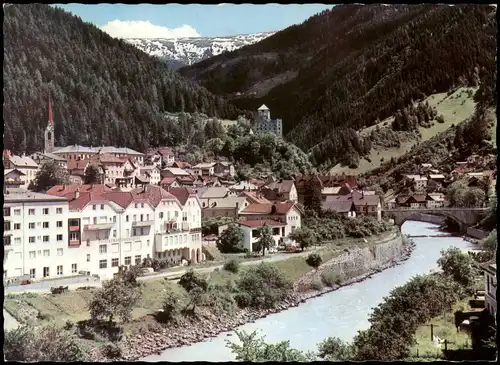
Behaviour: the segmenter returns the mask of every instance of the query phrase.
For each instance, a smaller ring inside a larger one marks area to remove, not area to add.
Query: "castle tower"
[[[54,142],[55,138],[54,133],[54,127],[52,109],[50,94],[49,95],[48,116],[48,124],[44,133],[44,153],[51,153],[53,152],[55,148],[55,144]]]
[[[269,121],[270,119],[270,110],[267,106],[263,104],[262,106],[258,108],[258,114],[261,119],[262,117],[262,120]]]

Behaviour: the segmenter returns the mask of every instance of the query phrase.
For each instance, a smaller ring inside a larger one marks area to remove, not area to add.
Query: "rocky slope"
[[[264,32],[262,33],[249,34],[223,37],[208,37],[190,38],[168,39],[149,39],[137,38],[125,39],[125,41],[135,46],[142,51],[152,56],[155,56],[165,60],[171,69],[177,69],[223,53],[233,51],[242,47],[256,43],[274,34],[276,32]]]

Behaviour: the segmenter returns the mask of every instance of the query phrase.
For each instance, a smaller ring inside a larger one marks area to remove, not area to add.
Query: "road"
[[[22,286],[20,285],[5,287],[4,292],[6,294],[39,293],[46,293],[50,292],[50,288],[56,286],[68,286],[68,290],[74,290],[80,287],[85,286],[100,287],[102,286],[102,282],[91,277],[79,277],[75,278],[68,278],[44,281]],[[315,249],[297,253],[279,253],[264,257],[260,260],[245,261],[241,262],[241,266],[255,265],[264,262],[269,263],[284,260],[293,257],[309,255]],[[169,271],[157,274],[140,277],[136,280],[141,281],[156,279],[165,277],[178,278],[192,268],[190,267],[183,270],[173,271]],[[222,269],[224,264],[207,267],[196,268],[196,266],[192,267],[196,272],[203,273],[209,273],[217,268]]]

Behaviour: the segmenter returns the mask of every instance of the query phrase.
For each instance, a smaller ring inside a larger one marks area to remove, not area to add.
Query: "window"
[[[56,237],[57,241],[62,241],[63,239],[63,235],[62,234],[58,234]]]
[[[113,216],[113,223],[116,223],[116,216]]]
[[[58,276],[63,275],[63,267],[62,265],[58,265],[57,268],[57,274]]]
[[[99,249],[100,254],[104,254],[107,253],[107,245],[101,245],[100,244]]]
[[[63,248],[58,248],[57,250],[57,254],[58,256],[62,256],[63,254]]]
[[[100,209],[103,210],[104,210],[104,204],[101,204]]]
[[[106,269],[107,267],[107,260],[100,260],[99,263],[99,268],[102,269]]]
[[[43,222],[43,228],[49,228],[49,222]]]
[[[43,208],[43,215],[49,215],[49,208]]]
[[[49,277],[50,274],[49,267],[44,267],[43,270],[43,276],[44,278]]]
[[[62,208],[56,208],[56,214],[62,214],[63,210]]]
[[[14,215],[18,215],[17,216],[21,215],[21,209],[14,209]]]
[[[124,260],[125,264],[126,265],[131,265],[131,257],[129,256],[127,258],[126,256]]]
[[[111,266],[114,267],[118,267],[119,265],[119,259],[117,258],[113,258],[112,261]]]
[[[96,210],[96,205],[93,205],[92,208],[94,210]]]
[[[72,264],[72,273],[77,273],[77,264],[75,263],[76,264]]]
[[[35,223],[34,222],[30,222],[29,225],[29,229],[35,229]]]
[[[21,238],[19,237],[15,237],[14,240],[14,244],[16,245],[20,245],[21,243]]]
[[[126,229],[126,237],[130,237],[130,230],[128,229]]]
[[[7,217],[11,215],[11,211],[10,207],[4,207],[3,209],[3,213],[4,217]]]
[[[149,221],[149,214],[147,214],[146,217],[146,221]]]
[[[36,275],[36,269],[32,268],[31,270],[30,268],[30,279],[35,279]]]
[[[20,223],[14,223],[14,230],[20,230],[21,228],[21,227]]]
[[[29,209],[28,211],[28,215],[35,215],[35,209]]]
[[[143,219],[143,214],[141,214],[140,216],[140,220],[142,223]]]
[[[36,258],[36,251],[29,251],[29,258],[32,259]]]
[[[126,215],[126,222],[129,222],[129,217],[130,216]]]
[[[36,237],[33,236],[29,237],[29,243],[35,243],[35,238]]]
[[[50,236],[47,235],[43,236],[43,242],[49,242],[49,237]]]
[[[141,208],[144,208],[144,203],[141,203]]]
[[[136,215],[133,215],[133,222],[136,222]]]
[[[136,255],[135,258],[135,265],[140,265],[141,263],[141,255]]]
[[[43,250],[43,256],[45,257],[49,257],[50,255],[50,250],[46,249],[48,250]]]
[[[138,203],[135,203],[134,206],[136,208],[138,208]]]
[[[164,213],[162,212],[159,213],[159,218],[162,219],[164,215]]]
[[[91,260],[91,255],[89,254],[87,254],[87,262],[90,262]]]
[[[57,221],[56,226],[59,228],[63,227],[63,222],[61,221]]]

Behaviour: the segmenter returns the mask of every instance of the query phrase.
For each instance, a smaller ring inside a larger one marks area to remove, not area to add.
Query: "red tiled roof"
[[[144,188],[140,188],[132,190],[135,199],[145,199],[149,201],[153,206],[157,207],[162,200],[169,199],[173,200],[177,198],[176,197],[159,186],[151,185],[146,185]]]
[[[259,187],[263,186],[265,183],[265,181],[261,180],[248,180],[249,183],[255,185]]]
[[[84,159],[80,160],[68,159],[67,162],[67,168],[69,171],[74,170],[85,170],[86,167],[89,162],[88,160]]]
[[[100,193],[114,191],[110,187],[104,184],[88,184],[84,185],[72,184],[70,185],[57,185],[48,190],[47,194],[55,196],[65,196],[69,193],[73,194],[79,188],[80,193],[85,192],[89,192]]]
[[[183,168],[181,169],[191,167],[191,164],[187,162],[177,161],[176,161],[171,165],[175,165],[179,168]]]
[[[193,190],[189,188],[185,187],[181,187],[177,188],[170,188],[169,193],[176,197],[182,206],[184,206],[188,199],[190,195],[195,194]]]
[[[266,204],[262,204],[254,203],[247,206],[240,214],[269,214],[284,215],[288,213],[296,204],[291,203],[273,204],[272,203]]]
[[[173,155],[173,149],[169,147],[161,147],[157,149],[157,153],[158,153],[163,156],[166,156]]]
[[[162,179],[161,184],[164,185],[170,185],[178,179],[175,177],[166,177]]]
[[[339,213],[346,213],[352,210],[353,206],[354,203],[350,200],[337,200],[333,201],[324,201],[322,204],[322,209],[325,210],[330,210]]]
[[[262,204],[272,204],[269,200],[262,196],[258,196],[256,192],[252,191],[242,191],[240,195],[241,196],[245,196],[252,202],[256,202]]]
[[[238,223],[241,225],[252,228],[259,227],[261,227],[267,224],[269,226],[286,226],[286,224],[278,221],[272,220],[250,220],[248,221],[239,221]]]
[[[280,182],[274,182],[267,185],[264,187],[275,191],[276,191],[280,193],[290,193],[291,190],[294,185],[294,181],[292,180],[284,180]]]
[[[315,176],[298,176],[295,181],[296,186],[301,186],[305,185],[313,180],[317,181],[319,180],[323,186],[327,187],[337,185],[343,182],[347,182],[351,186],[356,186],[356,176],[352,175],[319,175]]]
[[[120,165],[125,163],[128,159],[127,157],[123,158],[116,157],[110,154],[105,153],[103,154],[98,154],[94,155],[90,158],[90,162],[92,163],[111,164],[118,164]]]
[[[377,195],[373,195],[363,194],[357,191],[354,191],[347,195],[341,195],[337,196],[331,195],[326,197],[326,201],[346,201],[351,200],[357,206],[377,206],[380,201],[380,197]]]

